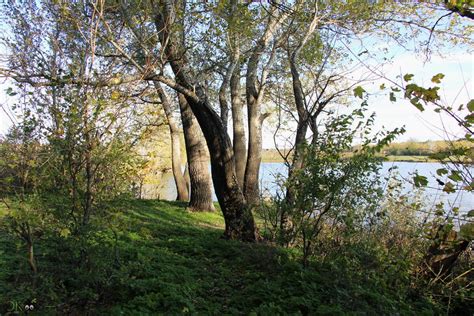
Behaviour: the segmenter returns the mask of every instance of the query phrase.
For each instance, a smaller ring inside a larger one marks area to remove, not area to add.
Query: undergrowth
[[[352,259],[343,258],[312,262],[309,267],[303,269],[293,249],[283,249],[267,243],[253,244],[222,240],[223,220],[219,213],[188,213],[183,203],[145,200],[121,200],[110,205],[110,209],[121,211],[107,220],[107,224],[95,224],[83,237],[50,235],[42,235],[36,246],[38,274],[34,279],[28,266],[24,246],[5,231],[0,229],[0,314],[5,315],[15,310],[19,311],[29,304],[34,305],[34,314],[88,314],[131,315],[178,314],[182,313],[267,315],[280,314],[328,314],[433,314],[437,311],[434,305],[420,293],[410,292],[409,287],[392,286],[393,282],[382,274],[364,267],[357,268]],[[361,255],[370,256],[369,252]]]

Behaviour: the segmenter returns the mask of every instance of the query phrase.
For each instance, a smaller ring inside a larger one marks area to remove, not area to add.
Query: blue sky
[[[474,55],[468,51],[473,49],[456,46],[444,48],[441,52],[442,56],[433,54],[427,62],[424,54],[415,54],[401,50],[392,43],[383,42],[379,39],[369,38],[365,44],[372,48],[385,51],[387,56],[394,56],[392,62],[383,66],[383,72],[387,78],[395,81],[402,82],[399,76],[408,73],[415,74],[414,81],[421,86],[432,86],[431,78],[438,73],[443,73],[446,77],[442,80],[441,89],[442,102],[446,105],[452,105],[455,109],[461,104],[465,104],[474,97]],[[377,113],[376,130],[384,127],[388,129],[405,126],[407,132],[402,136],[397,141],[416,140],[420,141],[453,138],[461,136],[459,128],[453,120],[442,114],[435,113],[429,106],[423,113],[419,111],[406,100],[399,98],[393,103],[389,101],[387,89],[384,94],[378,87],[385,82],[386,86],[391,87],[384,79],[379,79],[361,84],[370,95],[368,102],[370,110]],[[4,134],[13,123],[6,113],[15,101],[14,97],[6,96],[5,91],[10,84],[0,78],[0,133]],[[273,148],[273,127],[266,125],[264,129],[264,148]],[[0,54],[3,58],[6,50],[0,46]],[[352,46],[356,52],[361,51],[361,47]],[[461,19],[462,23],[474,23],[466,19]],[[362,73],[368,71],[362,68],[357,71]],[[358,75],[356,70],[354,77]]]
[[[455,50],[444,57],[432,56],[429,62],[424,62],[424,57],[406,53],[396,57],[391,65],[387,66],[385,72],[387,77],[400,83],[400,75],[409,74],[415,74],[414,80],[419,86],[429,87],[434,85],[430,79],[435,75],[442,72],[445,76],[440,85],[441,104],[458,108],[460,104],[465,104],[474,97],[474,62],[474,55],[465,52]],[[390,102],[386,94],[382,94],[369,98],[369,108],[377,113],[377,123],[379,127],[384,126],[391,129],[404,125],[407,131],[399,140],[415,139],[420,141],[446,138],[445,130],[452,136],[461,136],[460,129],[454,121],[443,113],[439,114],[433,111],[434,107],[426,106],[422,113],[406,100],[398,98],[396,102]],[[384,81],[383,79],[364,85],[368,92],[375,92]]]
[[[391,65],[386,65],[384,71],[389,78],[396,81],[401,81],[396,77],[402,74],[411,73],[415,74],[414,81],[423,86],[432,86],[431,79],[436,73],[443,73],[446,77],[442,80],[441,91],[443,103],[457,108],[461,104],[465,104],[474,97],[474,55],[464,52],[454,50],[446,57],[432,56],[430,62],[425,62],[424,57],[407,53],[397,56]],[[414,139],[421,141],[427,140],[446,139],[446,134],[438,128],[443,126],[454,135],[459,135],[459,130],[454,121],[442,114],[435,113],[429,106],[423,113],[419,111],[406,100],[400,98],[394,103],[389,101],[387,94],[379,90],[379,86],[386,81],[381,79],[361,85],[371,94],[369,98],[369,110],[377,112],[377,121],[376,130],[383,126],[389,129],[405,126],[407,131],[398,141]],[[0,105],[4,108],[0,110],[0,133],[5,133],[12,123],[4,111],[8,109],[15,102],[15,98],[5,95],[5,89],[9,86],[7,82],[1,81],[0,86]],[[267,126],[265,129],[264,148],[273,148],[271,127]]]

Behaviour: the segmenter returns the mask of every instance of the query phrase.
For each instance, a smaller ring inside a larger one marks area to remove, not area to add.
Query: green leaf
[[[363,97],[363,93],[366,92],[361,86],[357,86],[354,90],[353,88],[354,96],[357,97],[358,97],[362,99]]]
[[[413,176],[414,183],[416,187],[423,187],[427,185],[428,183],[427,177],[416,174],[418,175]]]
[[[459,236],[464,239],[470,241],[474,239],[474,223],[469,223],[462,225],[460,228]]]
[[[465,120],[469,123],[474,123],[474,113],[472,113],[468,115],[465,117]]]
[[[386,84],[381,84],[379,88],[381,89],[379,90],[384,90],[386,88],[385,85]]]
[[[390,92],[390,100],[391,102],[395,102],[396,100],[396,98],[394,92]]]
[[[12,88],[10,87],[6,89],[6,94],[10,96],[13,96],[17,94],[18,93],[14,92]]]
[[[467,213],[467,217],[474,217],[474,209],[472,210],[471,210]]]
[[[441,83],[441,78],[442,80],[445,76],[444,74],[440,73],[438,73],[438,74],[432,77],[431,81],[434,83],[439,83],[437,84]]]
[[[453,184],[451,182],[447,182],[445,185],[445,188],[444,186],[443,191],[449,193],[453,193],[455,192],[455,188]]]
[[[423,90],[423,100],[427,101],[428,102],[432,102],[440,99],[440,98],[438,94],[439,87],[434,87],[432,88],[431,88]]]
[[[455,182],[461,182],[463,180],[458,171],[453,170],[450,176],[447,177]]]
[[[474,99],[470,100],[467,104],[467,108],[470,112],[474,112]]]
[[[412,74],[405,74],[403,78],[407,83],[408,81],[412,80],[412,79],[414,75]]]
[[[437,169],[436,173],[440,176],[447,174],[448,174],[448,170],[444,168],[439,168],[441,169]]]
[[[412,104],[419,110],[422,111],[424,111],[424,107],[418,102],[420,100],[417,98],[413,98],[415,99],[411,99],[410,102]]]

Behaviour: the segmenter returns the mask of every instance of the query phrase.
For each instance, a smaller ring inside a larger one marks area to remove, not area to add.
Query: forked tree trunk
[[[258,78],[257,73],[259,69],[259,63],[263,55],[279,26],[287,18],[287,13],[283,12],[275,16],[273,11],[266,28],[260,39],[257,42],[247,63],[246,86],[246,97],[248,112],[248,152],[244,183],[244,193],[248,203],[252,206],[258,203],[260,195],[259,186],[259,172],[261,160],[262,144],[262,126],[265,116],[261,112],[261,105],[266,85],[265,84],[270,68],[274,61],[276,50],[276,42],[273,46],[272,51],[266,64],[262,69],[260,78]]]
[[[196,119],[184,96],[180,93],[178,97],[185,139],[188,164],[188,170],[190,185],[190,201],[188,207],[191,211],[214,211],[215,209],[212,201],[211,180],[208,167],[209,156],[204,137]]]
[[[237,180],[240,186],[243,187],[247,157],[246,139],[244,126],[243,105],[240,93],[240,65],[237,65],[231,78],[230,86],[231,96],[232,115],[233,127],[233,147],[235,159]]]
[[[176,200],[181,201],[189,201],[189,194],[187,185],[183,173],[181,169],[182,164],[181,155],[181,151],[180,134],[178,126],[172,114],[171,105],[168,97],[166,93],[159,83],[155,81],[155,88],[161,100],[162,104],[168,123],[171,141],[171,149],[172,171],[177,191],[177,196]]]
[[[312,21],[304,36],[293,51],[288,50],[288,58],[290,65],[290,69],[292,77],[292,82],[293,94],[298,117],[296,136],[295,138],[294,153],[291,165],[288,171],[288,180],[291,180],[296,172],[304,167],[304,159],[306,144],[306,134],[311,123],[316,123],[316,119],[311,121],[311,113],[309,113],[302,84],[297,66],[297,59],[301,50],[315,31],[318,24],[319,18],[317,13],[315,13]],[[281,214],[280,223],[280,228],[284,234],[291,226],[288,214],[283,211]],[[295,187],[291,186],[287,188],[285,199],[286,203],[290,206],[294,203]],[[287,47],[290,47],[289,42]]]
[[[218,115],[212,108],[201,84],[197,82],[189,66],[182,43],[179,39],[179,33],[172,27],[175,22],[175,1],[160,0],[160,6],[155,7],[155,23],[159,38],[176,78],[177,85],[175,89],[185,88],[188,93],[185,96],[200,126],[206,140],[210,154],[212,174],[215,191],[225,219],[225,238],[246,241],[255,241],[257,237],[255,223],[251,212],[247,205],[241,189],[237,181],[235,170],[235,162],[231,142]]]

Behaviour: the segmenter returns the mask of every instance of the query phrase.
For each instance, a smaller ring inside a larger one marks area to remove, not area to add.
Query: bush
[[[374,121],[374,115],[365,118],[365,104],[349,115],[343,115],[329,118],[322,131],[304,150],[304,164],[302,168],[290,170],[290,177],[281,183],[279,192],[270,204],[264,205],[259,209],[264,222],[265,234],[283,244],[295,246],[301,250],[303,263],[307,265],[310,257],[316,250],[324,247],[319,236],[323,231],[330,235],[335,231],[347,233],[365,228],[376,214],[376,207],[382,193],[379,171],[382,163],[374,156],[384,146],[393,140],[395,136],[404,131],[397,129],[389,133],[381,132],[371,136],[371,131]],[[345,154],[350,150],[355,139],[355,135],[364,135],[361,145],[350,155]],[[341,244],[342,234],[331,238],[332,243]]]

